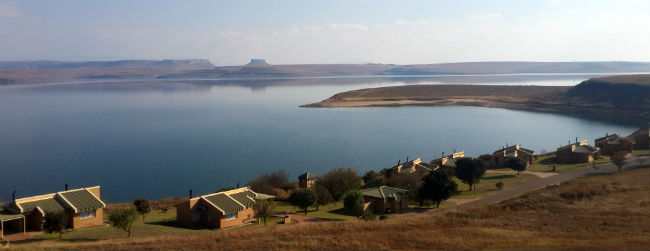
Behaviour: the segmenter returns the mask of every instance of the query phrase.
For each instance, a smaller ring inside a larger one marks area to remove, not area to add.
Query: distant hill
[[[76,80],[83,79],[115,79],[138,78],[155,78],[161,75],[171,74],[206,69],[212,69],[216,67],[206,59],[191,59],[189,60],[131,60],[109,61],[68,62],[64,61],[0,61],[0,85],[14,84],[37,83],[55,82]]]
[[[161,76],[161,78],[248,78],[291,77],[343,76],[350,75],[431,75],[458,74],[462,75],[469,74],[509,74],[532,73],[618,73],[645,72],[648,68],[648,63],[640,62],[477,62],[455,63],[411,65],[375,64],[317,64],[295,65],[272,65],[252,60],[249,64],[242,66],[229,66],[191,72]]]
[[[216,67],[207,60],[198,59],[188,60],[131,60],[109,61],[73,62],[55,61],[0,61],[0,85],[55,82],[86,79],[162,78],[167,79],[233,78],[270,78],[356,76],[361,75],[382,77],[391,76],[436,75],[454,74],[459,75],[486,74],[503,74],[588,73],[619,73],[642,72],[647,71],[648,63],[640,62],[484,62],[475,62],[411,65],[375,64],[313,64],[291,65],[273,65],[268,63],[263,59],[252,59],[248,64],[240,66],[228,66]]]

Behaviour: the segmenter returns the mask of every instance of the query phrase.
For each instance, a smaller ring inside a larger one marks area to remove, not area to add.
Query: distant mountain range
[[[217,67],[213,69],[208,69],[161,76],[163,78],[235,78],[278,77],[303,77],[359,75],[437,75],[456,74],[460,75],[473,74],[508,74],[531,73],[612,73],[635,72],[644,72],[648,70],[648,63],[642,62],[512,62],[477,62],[407,65],[377,64],[317,64],[295,65],[279,65],[257,64],[253,61],[247,65],[237,66]]]
[[[534,74],[557,73],[614,73],[647,72],[649,66],[647,62],[622,62],[618,61],[600,62],[478,62],[408,65],[378,64],[313,64],[291,65],[270,65],[263,59],[252,59],[249,64],[241,66],[230,66],[216,67],[207,60],[203,59],[192,59],[188,60],[131,60],[109,61],[73,62],[51,61],[0,61],[0,84],[18,84],[55,82],[90,79],[162,78],[167,79],[250,78],[350,76],[357,75],[389,76],[400,75],[408,76],[419,75],[434,75],[509,74],[521,74],[530,73]]]

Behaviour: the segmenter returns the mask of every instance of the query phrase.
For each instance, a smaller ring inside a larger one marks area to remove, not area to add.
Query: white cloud
[[[20,13],[18,9],[14,4],[10,2],[6,2],[4,3],[0,2],[0,18],[9,17],[17,17],[21,14]]]
[[[396,25],[409,26],[419,26],[429,24],[430,22],[429,20],[425,20],[409,21],[401,20],[397,20],[394,22]]]
[[[341,24],[332,22],[326,25],[327,30],[328,29],[336,30],[340,29],[353,30],[368,30],[368,27],[360,24]]]
[[[558,7],[562,4],[561,3],[560,0],[548,0],[548,2],[551,6]]]
[[[473,15],[469,17],[469,19],[476,20],[488,19],[492,19],[501,18],[502,16],[502,14],[500,13],[487,13],[485,14]]]

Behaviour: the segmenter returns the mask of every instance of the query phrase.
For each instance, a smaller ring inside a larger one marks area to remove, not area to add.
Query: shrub
[[[278,194],[280,190],[284,191],[283,187],[288,183],[288,174],[285,170],[281,169],[280,170],[276,170],[270,173],[260,175],[260,176],[248,182],[248,186],[249,185],[253,191],[273,195],[278,196],[283,194]]]
[[[125,210],[121,209],[116,210],[109,215],[109,219],[113,227],[120,229],[128,233],[127,237],[131,237],[131,228],[133,223],[137,219],[138,213],[134,208]]]
[[[496,188],[500,190],[503,189],[504,185],[505,184],[501,181],[500,181],[495,184]]]
[[[347,192],[343,195],[344,209],[345,210],[349,212],[358,217],[361,215],[363,208],[364,205],[363,196],[360,192],[355,190],[352,190]]]
[[[45,217],[45,223],[43,224],[43,228],[44,232],[49,233],[58,233],[59,235],[59,240],[61,237],[62,233],[66,232],[65,231],[66,225],[67,220],[68,222],[68,218],[66,214],[62,212],[58,212],[60,213],[55,213],[47,214]]]
[[[376,220],[377,216],[373,214],[370,210],[366,210],[361,217],[361,219],[365,221],[369,221]]]
[[[144,199],[137,199],[135,200],[134,200],[133,204],[138,213],[142,216],[143,219],[143,223],[145,221],[145,217],[151,210],[150,206],[148,201]]]
[[[357,175],[355,171],[351,169],[346,169],[340,168],[331,171],[323,175],[318,179],[317,184],[322,186],[326,188],[330,193],[335,200],[340,200],[342,196],[346,191],[359,189],[361,184],[361,178]]]

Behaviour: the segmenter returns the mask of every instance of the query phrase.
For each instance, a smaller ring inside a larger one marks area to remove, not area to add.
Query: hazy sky
[[[250,58],[263,58],[273,64],[312,63],[362,63],[366,62],[408,64],[469,61],[496,61],[515,60],[538,61],[596,61],[607,60],[648,61],[650,57],[650,1],[571,1],[555,0],[531,1],[523,0],[501,1],[331,1],[242,1],[191,1],[89,0],[67,1],[0,0],[0,60],[34,60],[38,59],[69,60],[163,59],[174,58],[205,58],[218,65],[234,65],[247,63]]]

